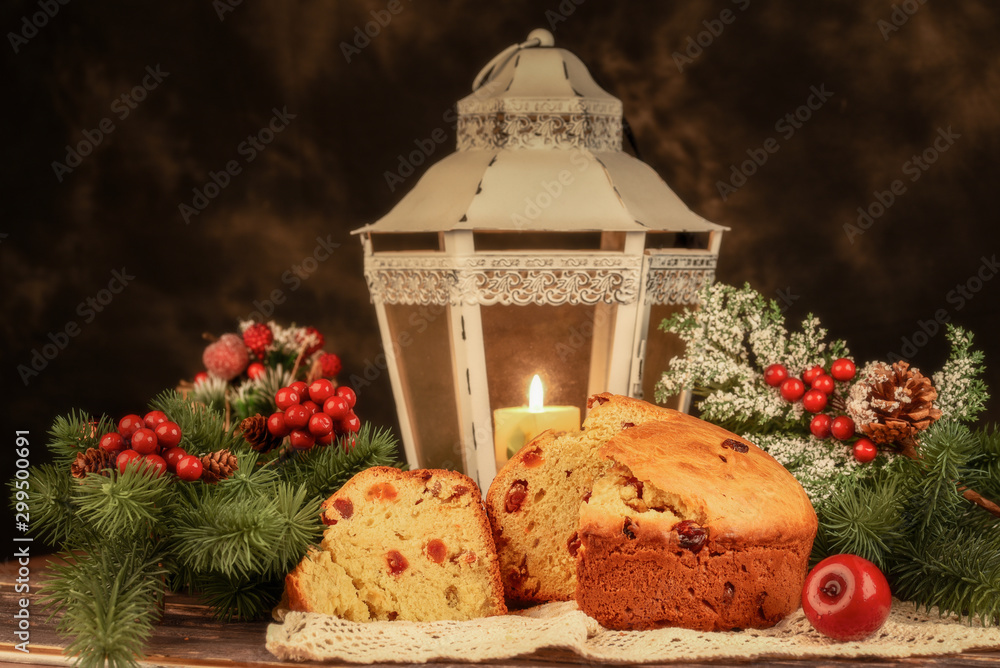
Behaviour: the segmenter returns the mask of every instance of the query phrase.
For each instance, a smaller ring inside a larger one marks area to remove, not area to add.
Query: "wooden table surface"
[[[213,666],[224,667],[329,666],[338,664],[306,662],[286,662],[278,660],[264,648],[267,620],[250,623],[225,623],[212,620],[205,607],[189,596],[169,594],[166,599],[165,613],[146,648],[145,666]],[[0,665],[37,666],[72,665],[72,659],[63,655],[62,649],[67,643],[56,634],[54,626],[38,608],[31,605],[30,654],[15,650],[12,622],[18,599],[24,595],[14,593],[17,563],[9,560],[0,566],[0,627]],[[847,660],[767,660],[766,665],[802,668],[824,666],[843,666],[861,663],[869,667],[930,665],[939,666],[973,666],[981,668],[1000,668],[1000,651],[980,651],[940,657],[869,661]],[[489,662],[488,666],[561,666],[584,663],[570,651],[541,651],[521,659]],[[48,559],[41,557],[31,560],[31,584],[33,601],[39,589]],[[701,665],[741,665],[733,662],[695,664],[679,663],[670,666]],[[482,664],[439,663],[435,666],[465,666]],[[406,662],[405,654],[401,650],[400,663]],[[378,664],[398,668],[399,664]]]

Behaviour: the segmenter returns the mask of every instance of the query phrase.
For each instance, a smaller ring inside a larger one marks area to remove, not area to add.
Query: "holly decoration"
[[[828,557],[815,566],[806,577],[802,593],[802,606],[805,616],[817,631],[838,641],[857,641],[870,637],[883,626],[891,611],[892,597],[888,581],[876,565],[858,556],[849,554],[840,554]]]
[[[329,445],[339,438],[343,448],[349,449],[354,441],[345,438],[357,432],[362,425],[353,410],[357,400],[356,393],[347,386],[335,387],[329,379],[320,378],[307,385],[303,382],[297,382],[287,387],[280,388],[275,395],[275,405],[278,410],[265,419],[258,415],[247,425],[250,431],[248,439],[258,449],[268,446],[273,447],[287,437],[290,447],[296,450],[308,450],[317,445]],[[259,426],[266,425],[267,437],[262,434]]]

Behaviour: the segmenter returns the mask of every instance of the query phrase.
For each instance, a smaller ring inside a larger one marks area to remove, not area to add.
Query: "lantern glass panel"
[[[664,319],[691,307],[683,305],[655,304],[651,306],[646,343],[645,359],[643,365],[642,389],[645,400],[655,403],[655,387],[660,379],[660,373],[668,367],[668,363],[673,357],[683,355],[685,347],[682,339],[676,333],[659,331],[659,325]],[[680,410],[679,395],[673,395],[662,405]]]
[[[419,468],[462,469],[461,442],[451,348],[447,343],[450,338],[449,307],[444,305],[407,305],[391,304],[386,306],[387,319],[397,359],[401,383],[412,428]]]

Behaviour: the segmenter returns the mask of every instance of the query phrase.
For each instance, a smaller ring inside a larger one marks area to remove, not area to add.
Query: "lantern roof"
[[[354,233],[410,233],[466,230],[554,232],[632,231],[704,232],[727,229],[692,212],[651,167],[622,151],[622,102],[598,86],[581,60],[568,51],[554,47],[551,33],[536,29],[525,42],[500,52],[476,77],[473,93],[458,102],[457,151],[430,167],[406,196],[384,217]]]

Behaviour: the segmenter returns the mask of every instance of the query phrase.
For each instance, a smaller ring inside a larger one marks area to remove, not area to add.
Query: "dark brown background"
[[[794,321],[813,310],[860,360],[885,358],[939,309],[975,332],[991,363],[990,385],[1000,388],[1000,350],[995,332],[1000,281],[990,281],[960,310],[946,296],[999,250],[996,221],[1000,119],[1000,17],[992,2],[903,3],[916,13],[885,39],[877,22],[892,20],[890,2],[602,2],[598,0],[488,3],[403,0],[403,10],[348,64],[339,47],[388,3],[304,0],[239,4],[221,18],[211,3],[74,2],[66,5],[16,53],[4,39],[3,204],[0,247],[4,421],[12,445],[12,429],[31,430],[35,462],[43,457],[44,433],[53,417],[74,407],[118,416],[141,409],[153,394],[200,370],[201,332],[223,333],[277,288],[288,295],[273,317],[319,327],[345,362],[345,376],[360,374],[382,349],[361,269],[361,247],[348,232],[384,214],[417,180],[390,191],[383,174],[439,127],[451,137],[431,161],[453,149],[453,130],[444,115],[491,56],[563,11],[567,20],[554,23],[556,44],[577,53],[605,88],[622,99],[643,156],[696,212],[733,229],[723,243],[718,279],[737,284],[747,281],[767,296],[793,295],[787,314]],[[15,369],[70,321],[81,323],[81,333],[26,387]],[[234,158],[244,170],[187,226],[177,207]],[[870,230],[850,244],[842,228],[897,178],[908,188]],[[107,116],[116,128],[61,184],[50,166]],[[715,184],[772,136],[781,149],[725,202]],[[961,137],[916,183],[910,183],[902,165],[949,126]],[[75,310],[124,266],[136,280],[88,325]],[[236,147],[268,122],[276,106],[297,118],[249,165]],[[383,375],[361,393],[362,418],[396,428],[388,378]],[[293,292],[281,275],[312,253],[319,235],[343,245]],[[783,139],[774,124],[807,100],[813,85],[834,94],[792,138]],[[170,75],[124,120],[110,105],[158,64]],[[682,73],[672,58],[726,9],[737,16]],[[37,2],[5,2],[0,17],[2,32],[20,31],[23,17],[40,11]],[[940,332],[913,357],[928,372],[938,369],[948,348]],[[993,400],[988,418],[1000,420],[1000,404]],[[13,466],[13,455],[3,455],[3,471]]]

